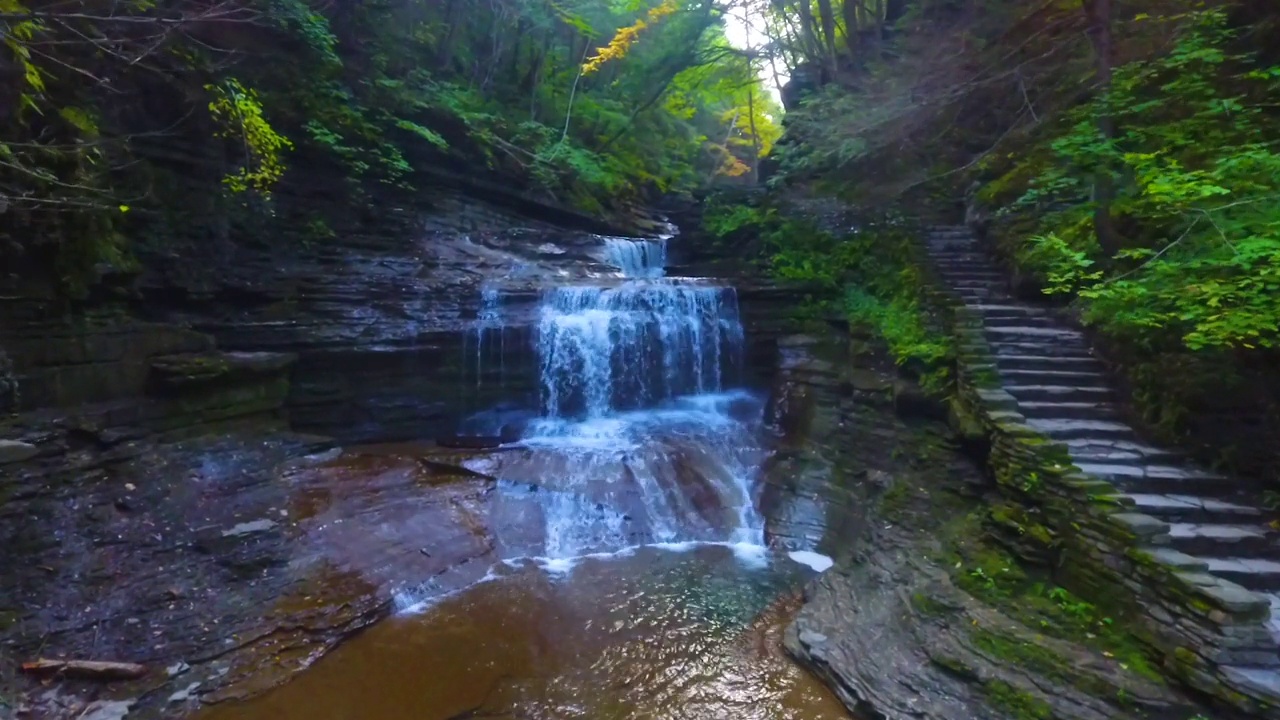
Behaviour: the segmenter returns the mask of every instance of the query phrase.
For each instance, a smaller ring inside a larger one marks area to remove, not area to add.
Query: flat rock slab
[[[52,458],[18,477],[14,495],[1,507],[0,540],[6,546],[8,608],[22,609],[0,635],[13,655],[102,658],[143,664],[157,670],[117,688],[140,699],[128,718],[157,717],[172,696],[173,704],[249,695],[276,685],[357,630],[390,613],[403,591],[421,599],[472,584],[486,573],[496,550],[488,519],[501,494],[494,491],[494,481],[456,467],[451,456],[429,463],[416,456],[316,453],[329,445],[310,436],[258,433],[137,447],[131,460],[100,454]],[[85,466],[70,465],[70,457],[88,460]],[[109,474],[93,463],[110,463]]]
[[[1052,327],[1032,326],[1003,326],[1001,327],[987,327],[986,332],[991,335],[1000,337],[1011,336],[1031,336],[1059,340],[1078,340],[1083,341],[1084,337],[1079,331],[1075,331]]]
[[[1263,695],[1280,701],[1280,670],[1268,668],[1234,667],[1228,666],[1221,669],[1224,675],[1234,682],[1250,688]]]
[[[1172,538],[1177,539],[1187,539],[1202,538],[1227,543],[1256,539],[1265,539],[1271,534],[1268,528],[1264,526],[1199,524],[1189,523],[1172,523],[1169,531]]]
[[[39,449],[34,445],[24,442],[4,439],[0,439],[0,465],[21,462],[33,458],[39,453]]]
[[[1148,514],[1179,517],[1190,516],[1220,516],[1226,519],[1242,520],[1260,518],[1263,513],[1257,508],[1215,499],[1183,494],[1130,493],[1120,496],[1130,499],[1136,509]]]
[[[870,565],[829,571],[808,586],[806,603],[783,639],[787,651],[825,680],[849,707],[872,708],[876,716],[896,720],[993,720],[1006,715],[988,704],[983,686],[1010,687],[1052,710],[1052,717],[1086,720],[1115,720],[1145,717],[1184,717],[1180,700],[1167,689],[1141,679],[1112,660],[1075,645],[1050,638],[1024,627],[957,591],[937,568],[921,566],[911,550],[873,553]],[[968,634],[976,629],[1015,644],[1034,645],[1054,654],[1088,687],[1116,687],[1092,697],[1075,686],[989,654]],[[1107,701],[1116,694],[1128,697],[1132,710],[1116,708]],[[921,614],[912,598],[927,597],[934,610]],[[944,607],[945,617],[934,617]]]
[[[1122,423],[1099,420],[1077,420],[1073,419],[1055,420],[1031,418],[1027,423],[1031,428],[1048,436],[1055,438],[1097,441],[1098,440],[1121,439],[1133,437],[1135,433],[1130,427]]]
[[[127,716],[132,707],[137,703],[133,700],[125,700],[121,701],[96,701],[89,704],[77,718],[77,720],[121,720]]]
[[[1063,439],[1073,457],[1089,458],[1095,461],[1108,456],[1114,462],[1126,459],[1138,459],[1145,463],[1168,462],[1176,460],[1182,456],[1177,451],[1154,447],[1137,441],[1127,439],[1086,437]]]
[[[1211,572],[1228,572],[1255,575],[1266,575],[1280,579],[1280,563],[1272,560],[1251,558],[1204,558]]]

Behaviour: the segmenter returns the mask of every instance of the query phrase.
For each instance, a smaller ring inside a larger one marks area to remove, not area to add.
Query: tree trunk
[[[819,15],[823,37],[823,46],[825,53],[828,70],[831,74],[831,79],[834,80],[838,67],[836,48],[836,27],[835,16],[831,0],[818,0]],[[847,29],[847,32],[852,32],[852,29]],[[846,3],[853,1],[846,0]]]
[[[860,0],[843,0],[842,11],[845,28],[845,42],[851,60],[857,58],[857,41],[861,27],[859,15],[859,10],[862,6]]]
[[[455,6],[455,0],[447,0],[443,9],[444,26],[446,31],[437,48],[437,67],[443,68],[451,66],[453,54],[453,45],[456,35],[456,30],[460,24],[454,20]]]
[[[523,39],[529,28],[525,16],[520,16],[516,27],[515,38],[511,51],[510,57],[508,74],[509,82],[514,85],[518,84],[520,80],[520,62],[523,46]]]
[[[810,61],[821,62],[825,67],[826,63],[823,55],[822,46],[817,37],[816,27],[809,0],[799,0],[798,5],[802,35],[806,39],[806,44],[810,49],[811,54]]]
[[[1097,120],[1099,132],[1108,142],[1116,137],[1116,125],[1109,106],[1114,62],[1113,51],[1111,0],[1081,0],[1088,22],[1088,35],[1095,52],[1097,90],[1102,100]],[[1111,210],[1115,192],[1114,183],[1110,168],[1104,165],[1097,168],[1094,186],[1094,226],[1100,246],[1108,256],[1114,255],[1120,248],[1120,240],[1115,228]]]
[[[759,182],[759,172],[761,148],[759,138],[757,134],[757,128],[754,105],[754,88],[748,88],[748,101],[749,131],[752,137],[753,154],[750,172],[751,185],[757,185]]]

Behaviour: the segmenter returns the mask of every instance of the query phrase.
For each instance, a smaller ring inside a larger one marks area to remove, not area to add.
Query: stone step
[[[1000,373],[1002,377],[1016,384],[1040,384],[1055,385],[1068,384],[1082,386],[1090,386],[1107,387],[1106,378],[1101,372],[1084,370],[1007,369],[1001,369]]]
[[[1028,419],[1028,425],[1035,430],[1051,438],[1062,440],[1089,440],[1096,441],[1119,440],[1131,440],[1135,438],[1135,432],[1127,425],[1113,421],[1089,420]]]
[[[1169,524],[1170,545],[1175,549],[1191,555],[1224,555],[1234,557],[1255,557],[1276,552],[1276,533],[1267,526],[1258,524],[1217,524],[1178,522]]]
[[[1052,317],[1041,315],[1009,314],[989,314],[983,313],[983,323],[986,328],[1003,328],[1032,327],[1050,329],[1064,329],[1061,323]]]
[[[929,252],[930,259],[939,267],[952,266],[966,263],[991,267],[995,267],[994,261],[981,251],[966,247],[953,246],[945,249],[937,247]]]
[[[1231,556],[1193,556],[1207,563],[1209,572],[1217,576],[1231,581],[1251,590],[1280,590],[1280,562],[1266,559]]]
[[[1109,401],[1115,393],[1107,387],[1069,385],[1056,385],[1036,384],[1016,385],[1010,384],[1003,387],[1006,391],[1020,401],[1067,402],[1090,402],[1099,403]]]
[[[974,306],[976,310],[985,317],[991,316],[995,317],[1006,316],[1037,317],[1047,316],[1048,314],[1044,309],[1030,305],[1010,304],[990,304],[988,305]]]
[[[990,262],[973,259],[952,259],[942,263],[935,263],[935,269],[941,275],[946,275],[952,273],[969,273],[996,274],[1005,279],[1008,275],[998,266]]]
[[[978,263],[971,261],[955,261],[945,264],[935,265],[936,274],[941,278],[946,280],[969,274],[976,274],[980,277],[987,278],[994,275],[1003,281],[1007,280],[1007,275],[994,265]]]
[[[981,265],[994,268],[998,265],[996,261],[980,249],[973,246],[966,246],[953,244],[950,248],[932,248],[928,253],[928,259],[939,267],[945,267],[954,264],[962,264]]]
[[[1024,325],[985,327],[985,333],[993,339],[1026,339],[1052,341],[1056,343],[1065,342],[1074,342],[1082,345],[1086,344],[1085,337],[1081,332],[1060,327],[1039,327],[1028,324]]]
[[[954,286],[962,284],[975,284],[979,283],[991,286],[1005,285],[1006,278],[1000,273],[992,269],[944,269],[939,274],[945,281]]]
[[[1076,461],[1076,466],[1086,473],[1115,483],[1127,490],[1154,493],[1167,493],[1205,495],[1218,495],[1234,492],[1238,486],[1237,482],[1225,476],[1196,469],[1169,465],[1141,465],[1114,463],[1095,463]]]
[[[1074,343],[1065,344],[1042,341],[1031,342],[1020,340],[991,340],[990,345],[999,362],[999,356],[1035,356],[1059,358],[1085,358],[1092,359],[1091,351],[1086,345]]]
[[[1008,283],[1004,274],[998,273],[994,270],[944,270],[937,275],[946,283],[953,287],[960,283],[973,283],[977,282],[991,284],[995,286],[1003,286]]]
[[[936,268],[939,274],[945,277],[958,277],[971,276],[982,279],[1006,280],[1007,275],[994,265],[978,263],[969,263],[967,264],[950,264]]]
[[[1127,493],[1121,496],[1130,500],[1135,511],[1156,517],[1169,522],[1196,523],[1220,523],[1224,524],[1245,523],[1256,523],[1266,515],[1262,510],[1239,503],[1193,495],[1153,493]]]
[[[1021,305],[1014,302],[1007,302],[1007,304],[995,305],[980,305],[976,308],[983,313],[1001,313],[1001,311],[1016,311],[1016,313],[1026,313],[1030,315],[1043,315],[1045,311],[1040,308],[1033,305]]]
[[[1088,402],[1065,402],[1029,401],[1018,403],[1018,409],[1026,418],[1055,419],[1087,419],[1112,420],[1119,417],[1118,411],[1113,405]]]
[[[1153,447],[1132,439],[1107,439],[1074,438],[1063,440],[1074,460],[1078,462],[1091,462],[1107,464],[1136,464],[1145,465],[1175,463],[1183,459],[1183,454],[1174,450]]]
[[[1072,357],[1029,355],[997,355],[995,359],[997,366],[1001,371],[1010,370],[1095,370],[1100,372],[1103,366],[1100,362],[1091,357]]]
[[[946,278],[947,283],[955,290],[960,291],[974,289],[999,290],[1003,291],[1006,284],[999,279],[988,279],[984,278],[966,279]]]

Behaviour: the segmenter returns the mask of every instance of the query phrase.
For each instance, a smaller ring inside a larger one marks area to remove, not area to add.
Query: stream
[[[799,604],[799,589],[832,561],[812,551],[770,549],[761,512],[760,474],[773,437],[765,421],[766,397],[743,387],[744,334],[734,289],[696,278],[667,277],[666,241],[606,238],[602,252],[618,273],[543,291],[534,339],[540,394],[538,413],[483,412],[465,425],[479,435],[520,439],[467,455],[458,464],[496,482],[486,501],[487,541],[498,562],[447,588],[432,579],[396,589],[394,616],[355,637],[288,684],[245,703],[222,703],[201,716],[207,720],[321,718],[445,720],[451,718],[791,718],[806,720],[849,717],[835,696],[782,654],[780,636]],[[486,286],[473,344],[477,365],[484,362],[486,342],[501,342],[502,289]],[[421,553],[431,553],[429,529]]]

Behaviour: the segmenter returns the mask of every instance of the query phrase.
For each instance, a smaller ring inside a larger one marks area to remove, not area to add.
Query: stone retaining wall
[[[1148,646],[1168,674],[1219,702],[1252,715],[1280,719],[1280,708],[1270,693],[1229,664],[1275,664],[1276,644],[1265,625],[1271,611],[1264,598],[1235,584],[1208,574],[1206,564],[1166,547],[1169,527],[1159,519],[1131,511],[1112,484],[1090,477],[1072,465],[1067,447],[1034,431],[1018,411],[1014,397],[1001,388],[980,316],[946,291],[930,291],[931,302],[949,322],[958,350],[955,394],[950,403],[953,425],[968,439],[988,447],[987,462],[1003,500],[988,513],[995,536],[1026,561],[1047,567],[1064,587],[1109,611]]]

